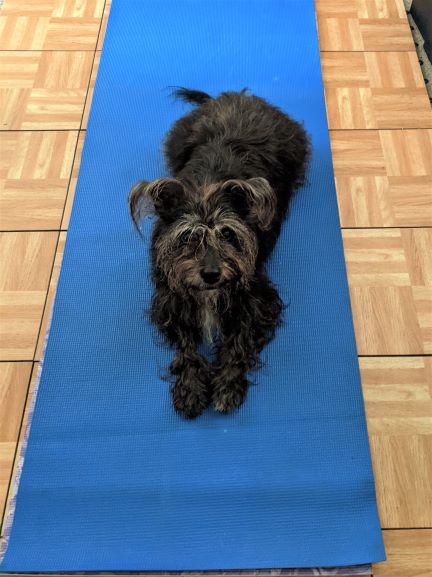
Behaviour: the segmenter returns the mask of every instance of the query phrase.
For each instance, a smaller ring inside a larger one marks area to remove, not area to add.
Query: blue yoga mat
[[[3,571],[76,571],[234,569],[346,565],[380,561],[384,556],[372,472],[335,193],[321,76],[313,0],[116,0],[113,5],[98,77],[44,364]],[[143,243],[134,231],[127,211],[127,194],[135,180],[167,174],[160,143],[172,123],[190,108],[171,99],[169,87],[181,85],[213,93],[246,87],[304,122],[313,142],[313,159],[308,183],[297,196],[268,269],[287,307],[282,328],[264,352],[265,367],[256,374],[247,401],[237,413],[225,416],[210,410],[193,422],[184,421],[172,410],[168,383],[160,378],[173,353],[161,344],[145,313],[151,294],[148,247],[152,221],[145,221]]]

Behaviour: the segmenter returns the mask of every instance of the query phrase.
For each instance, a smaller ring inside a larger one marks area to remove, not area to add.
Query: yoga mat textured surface
[[[113,5],[96,88],[41,382],[3,571],[156,570],[254,568],[345,565],[382,560],[384,556],[377,511],[334,186],[313,5],[312,0],[116,0]],[[144,244],[130,226],[126,198],[134,181],[166,174],[160,143],[172,123],[190,108],[170,98],[168,87],[179,84],[213,93],[247,87],[304,122],[313,142],[313,158],[308,184],[298,193],[269,269],[287,306],[283,327],[263,354],[267,366],[257,373],[245,405],[236,413],[225,417],[210,410],[200,419],[187,423],[172,411],[168,385],[160,376],[173,353],[161,344],[144,313],[150,298],[148,247],[151,222],[144,224]]]

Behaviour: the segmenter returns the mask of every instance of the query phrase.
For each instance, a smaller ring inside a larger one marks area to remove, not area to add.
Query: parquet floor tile
[[[32,363],[28,362],[19,363],[9,362],[2,362],[0,365],[0,519],[3,512],[18,439],[18,435],[24,408],[25,401],[32,367]]]
[[[35,360],[38,361],[42,360],[46,338],[53,307],[55,295],[60,272],[66,238],[66,232],[64,231],[60,233],[60,234],[55,257],[49,288],[40,330],[35,355]]]
[[[38,129],[49,130],[70,129],[78,129],[80,125],[94,56],[92,52],[75,51],[67,52],[41,52],[0,52],[0,78],[1,130]]]
[[[68,190],[64,211],[61,225],[61,229],[64,230],[68,228],[73,202],[78,177],[84,142],[86,131],[80,131],[78,138],[77,147],[74,161],[71,178]]]
[[[72,0],[68,2],[53,0],[24,0],[7,0],[0,14],[0,50],[94,50],[96,46],[104,3],[104,0]]]
[[[0,163],[0,230],[34,230],[55,229],[60,227],[68,185],[71,174],[78,133],[74,131],[11,131],[2,131],[0,135],[0,148],[4,157],[4,163]]]
[[[0,269],[2,273],[0,283],[0,316],[2,320],[0,324],[0,360],[32,360],[34,353],[45,302],[58,234],[57,232],[25,232],[11,233],[0,233]]]
[[[335,178],[342,227],[431,226],[432,219],[432,130],[354,130],[352,131],[331,131],[331,140]]]
[[[432,496],[430,492],[428,479],[432,477],[432,374],[432,359],[421,357],[371,357],[360,359],[360,365],[370,441],[374,467],[377,495],[382,525],[387,528],[432,527]]]
[[[321,60],[324,79],[328,120],[330,129],[367,129],[432,128],[432,111],[415,53],[393,52],[346,53],[342,52],[322,53]]]
[[[96,79],[99,67],[101,53],[96,51],[91,74],[90,82],[85,105],[81,128],[85,130],[87,127],[90,110],[95,86]]]
[[[103,19],[102,17],[101,27],[98,40],[96,49],[99,51],[103,49],[102,48],[105,36],[108,20],[109,14],[111,7],[111,0],[107,0],[105,6],[103,13]]]
[[[432,244],[432,229],[374,229],[366,230],[352,229],[343,231],[344,246],[357,344],[359,355],[410,355],[432,353],[430,333],[432,326],[432,266],[429,249]]]
[[[316,2],[317,17],[320,45],[322,51],[414,51],[414,45],[411,33],[406,18],[405,9],[401,0],[360,0],[344,2],[336,2],[332,0],[326,2],[322,0]]]
[[[432,530],[384,531],[384,540],[388,558],[386,562],[374,565],[373,577],[430,577],[430,569],[432,566]]]

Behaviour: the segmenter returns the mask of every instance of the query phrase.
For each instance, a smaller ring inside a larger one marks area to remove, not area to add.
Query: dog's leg
[[[211,369],[210,364],[197,350],[197,346],[201,338],[196,318],[196,306],[191,300],[171,290],[166,283],[159,281],[156,285],[156,290],[153,296],[151,312],[151,319],[158,327],[170,345],[176,348],[176,354],[169,368],[171,375],[176,379],[171,390],[174,407],[177,412],[190,419],[198,417],[210,403]]]
[[[253,339],[251,341],[251,331],[242,331],[227,338],[224,341],[219,347],[215,369],[216,373],[212,383],[212,403],[215,409],[220,412],[230,412],[240,406],[246,398],[247,390],[249,385],[246,375],[247,371],[253,366],[255,359],[252,351],[254,347]]]
[[[266,344],[271,341],[280,322],[283,304],[276,290],[271,284],[264,274],[259,274],[248,291],[234,299],[236,309],[229,312],[228,321],[224,323],[224,341],[220,344],[214,369],[215,373],[212,382],[212,403],[215,409],[221,412],[230,412],[240,406],[246,398],[249,383],[246,376],[247,372],[259,365],[259,354]]]
[[[172,394],[173,404],[176,410],[186,418],[191,419],[196,418],[207,408],[210,403],[210,398],[211,394],[210,389],[210,373],[211,369],[209,364],[204,357],[197,352],[195,342],[187,335],[183,332],[177,343],[177,352],[170,366],[170,373],[177,378],[172,388]]]

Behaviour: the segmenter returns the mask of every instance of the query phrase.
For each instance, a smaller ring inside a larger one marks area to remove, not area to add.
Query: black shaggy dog
[[[157,216],[152,239],[152,261],[155,289],[150,316],[170,344],[177,348],[169,370],[175,379],[171,392],[175,409],[187,418],[196,418],[211,403],[218,412],[229,412],[240,406],[246,397],[248,387],[247,372],[258,365],[260,351],[272,339],[279,324],[283,305],[277,291],[266,276],[265,263],[274,248],[294,190],[303,183],[310,152],[308,137],[300,124],[261,98],[242,92],[225,92],[215,99],[202,92],[180,88],[175,95],[198,106],[174,124],[165,141],[165,153],[172,177],[138,182],[129,193],[129,208],[136,227],[150,203]],[[214,345],[214,362],[209,361],[196,350],[203,338]]]

